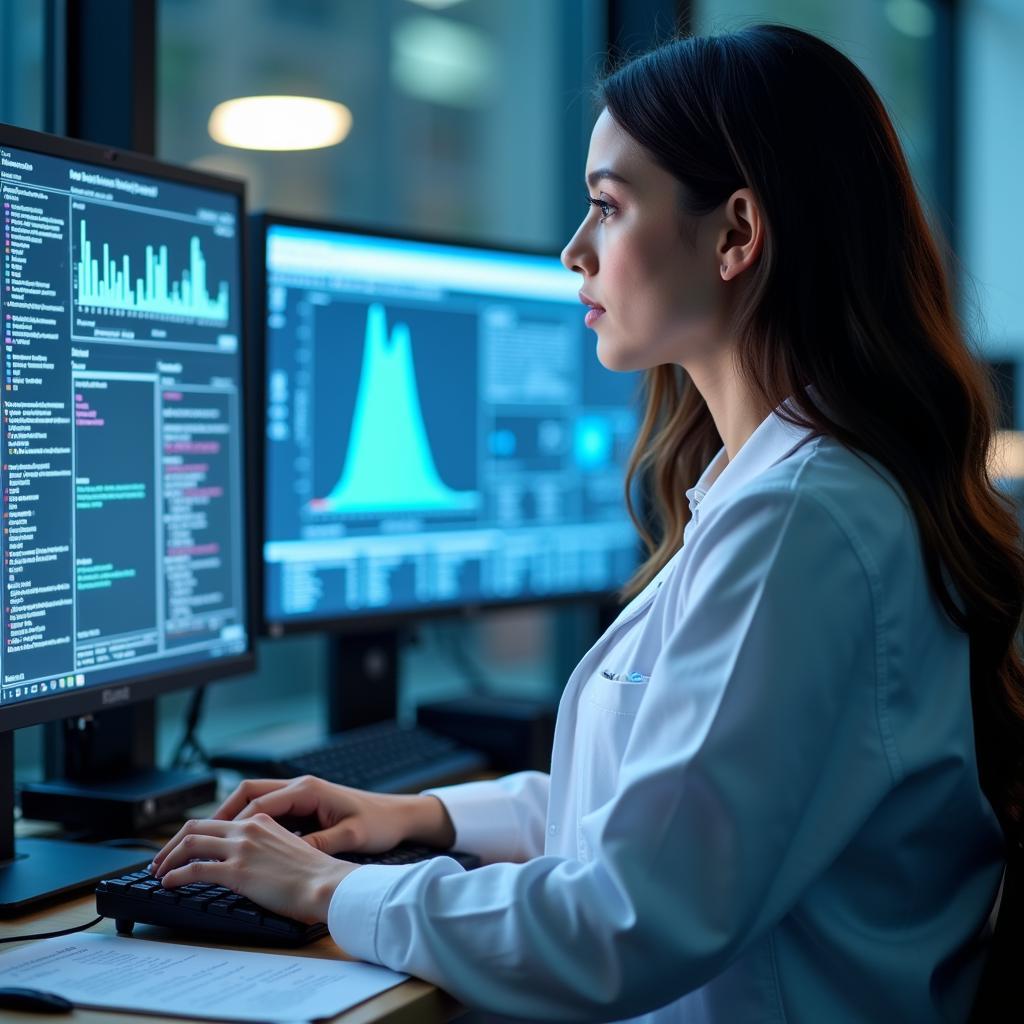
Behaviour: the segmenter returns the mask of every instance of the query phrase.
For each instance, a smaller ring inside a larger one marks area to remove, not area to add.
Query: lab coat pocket
[[[647,688],[650,676],[634,671],[620,673],[606,668],[597,673],[587,687],[583,698],[603,710],[618,714],[635,715],[639,708]]]
[[[616,793],[621,762],[634,725],[635,718],[648,688],[649,677],[639,672],[619,672],[605,668],[590,679],[581,697],[579,713],[578,734],[582,752],[583,769],[580,775],[579,826],[586,815],[607,803]],[[589,850],[581,831],[578,842],[580,859],[588,859]]]

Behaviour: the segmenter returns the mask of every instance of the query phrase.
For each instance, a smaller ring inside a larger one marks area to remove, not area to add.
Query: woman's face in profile
[[[592,308],[586,312],[587,324],[598,333],[597,356],[608,369],[623,371],[640,370],[667,363],[686,364],[719,347],[723,317],[719,260],[715,252],[717,216],[695,217],[684,213],[680,204],[679,183],[616,123],[606,108],[593,129],[586,169],[589,207],[580,227],[562,252],[563,265],[581,274],[581,299]]]

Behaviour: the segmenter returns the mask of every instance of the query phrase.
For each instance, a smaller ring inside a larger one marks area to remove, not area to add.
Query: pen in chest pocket
[[[650,676],[638,672],[622,673],[615,673],[607,669],[601,671],[602,677],[613,681],[631,683],[645,683],[649,681]]]

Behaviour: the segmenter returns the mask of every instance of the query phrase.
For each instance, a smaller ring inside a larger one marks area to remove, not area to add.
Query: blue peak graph
[[[430,446],[417,387],[410,330],[406,324],[394,323],[389,338],[386,309],[377,302],[368,306],[364,342],[364,356],[342,476],[326,497],[312,500],[312,509],[337,513],[464,512],[478,508],[482,497],[478,491],[458,491],[445,484],[437,470]]]
[[[129,256],[124,254],[120,262],[110,256],[110,246],[105,241],[102,246],[102,260],[93,255],[92,241],[88,238],[86,220],[81,219],[79,257],[77,269],[77,302],[79,306],[130,310],[157,316],[182,316],[225,324],[229,315],[229,294],[227,282],[221,282],[216,296],[210,296],[207,285],[207,266],[198,237],[192,236],[189,241],[189,267],[182,271],[180,281],[169,280],[168,247],[147,245],[145,249],[145,273],[133,282]]]

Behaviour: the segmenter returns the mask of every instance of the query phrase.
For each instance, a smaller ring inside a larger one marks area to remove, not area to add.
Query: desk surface
[[[445,992],[426,982],[411,979],[329,1020],[338,1024],[429,1024],[451,1020],[463,1010],[460,1004]],[[21,917],[0,921],[0,937],[54,931],[86,923],[96,916],[94,898],[90,893]],[[143,1022],[183,1022],[192,1018],[123,1013],[103,1010],[76,1009],[72,1014],[43,1017],[37,1014],[4,1010],[2,1016],[4,1022],[68,1021],[77,1024],[99,1024]],[[328,936],[299,949],[261,949],[256,951],[342,960],[347,959]],[[105,919],[91,929],[90,933],[115,934],[114,921]],[[204,945],[183,940],[160,930],[160,936],[172,941],[195,945]],[[22,944],[13,942],[0,946],[0,951],[16,948]],[[139,925],[138,932],[140,938],[146,934],[146,927]]]

